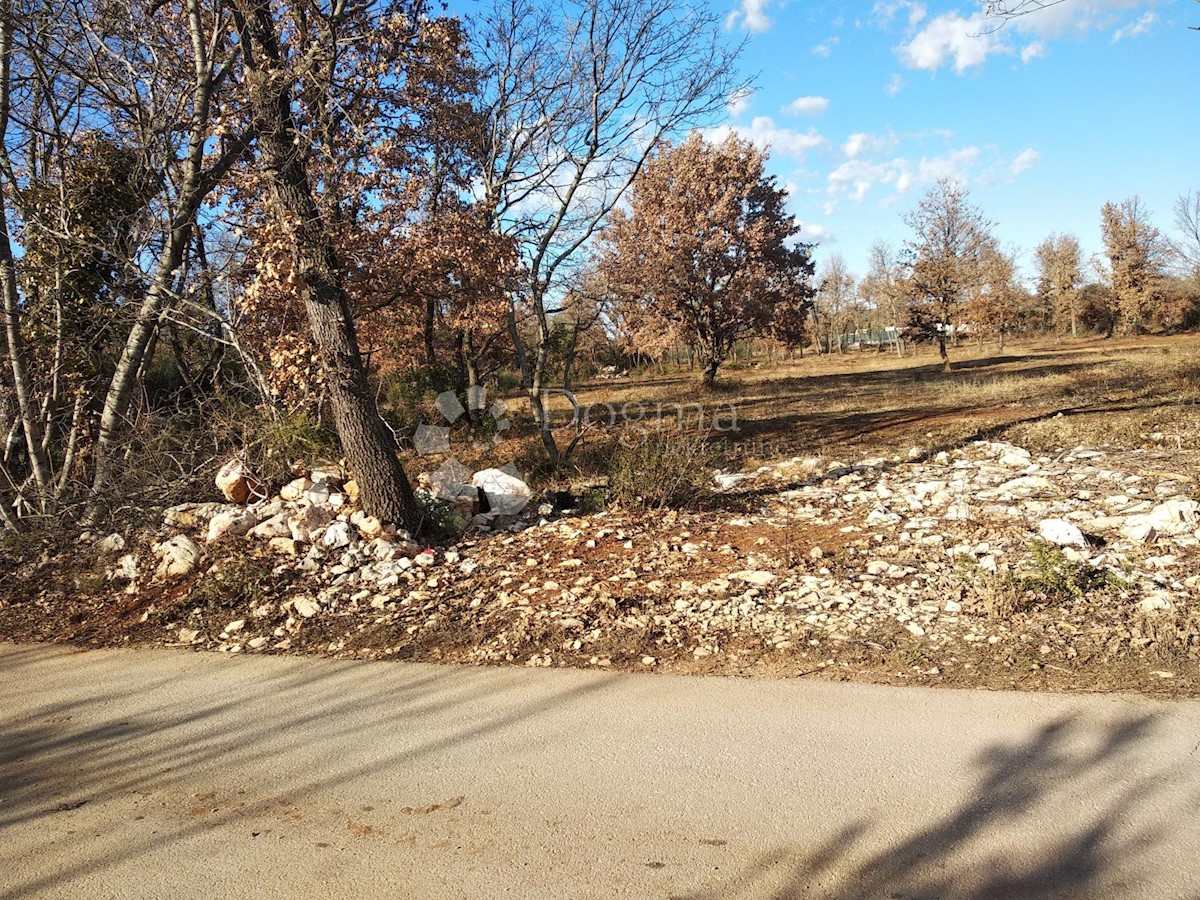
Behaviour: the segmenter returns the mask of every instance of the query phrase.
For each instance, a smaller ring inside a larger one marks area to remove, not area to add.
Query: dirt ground
[[[867,457],[927,456],[985,438],[1012,442],[1040,454],[1081,446],[1126,450],[1178,451],[1181,463],[1200,442],[1200,337],[1081,341],[956,348],[949,373],[928,350],[903,359],[872,352],[809,358],[778,365],[729,368],[714,391],[700,391],[698,376],[687,373],[587,383],[575,390],[578,404],[606,420],[615,409],[618,421],[589,428],[563,472],[548,474],[538,463],[534,437],[514,433],[471,459],[469,447],[462,454],[469,465],[514,460],[541,490],[593,479],[618,449],[629,418],[644,432],[647,409],[663,409],[668,428],[678,428],[680,407],[686,408],[683,430],[713,441],[726,471],[744,471],[782,459],[808,455],[851,462]],[[302,587],[301,576],[274,564],[253,547],[226,548],[208,558],[200,579],[124,593],[76,535],[48,532],[9,538],[0,549],[0,567],[6,586],[0,600],[0,638],[104,646],[168,642],[165,626],[177,627],[183,607],[194,615],[189,623],[212,629],[254,605],[282,600]],[[1100,646],[1061,660],[985,643],[955,649],[952,661],[930,658],[928,647],[903,632],[888,641],[818,642],[781,655],[752,640],[726,642],[719,654],[697,659],[691,652],[654,650],[654,671],[743,676],[796,677],[1003,689],[1089,691],[1133,690],[1160,696],[1200,695],[1200,672],[1194,651],[1156,657],[1108,653]],[[460,627],[425,628],[397,642],[393,623],[332,620],[312,624],[279,652],[436,661],[481,661],[473,651],[482,635]],[[681,513],[618,508],[610,513],[654,542],[681,530],[676,515],[688,517],[688,532],[723,532],[731,518],[750,515],[771,499],[758,489],[723,496]],[[735,554],[748,554],[769,539],[783,563],[799,571],[814,545],[835,553],[846,535],[816,523],[790,528],[785,541],[751,528],[737,530]],[[641,636],[613,630],[582,660],[568,656],[554,665],[596,665],[645,670],[648,651]],[[606,543],[594,549],[563,548],[541,532],[523,539],[548,559],[572,552],[587,572],[603,573],[621,564],[619,551]],[[505,535],[468,534],[441,547],[503,557]],[[542,645],[548,635],[536,633],[525,648],[487,662],[527,665],[527,651]],[[438,459],[412,458],[410,472],[433,469]],[[143,531],[130,540],[148,545],[155,535]],[[564,423],[560,444],[571,435]]]

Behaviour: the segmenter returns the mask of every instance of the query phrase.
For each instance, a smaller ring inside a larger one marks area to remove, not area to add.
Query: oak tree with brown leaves
[[[801,228],[786,210],[787,193],[764,171],[765,156],[750,143],[731,136],[717,145],[694,133],[679,146],[662,145],[633,184],[628,211],[617,210],[604,237],[608,249],[604,264],[616,296],[654,309],[663,317],[676,323],[700,351],[704,381],[711,386],[738,339],[768,331],[777,307],[809,309],[813,297],[811,247],[796,240]]]
[[[1163,293],[1164,264],[1168,248],[1159,230],[1150,223],[1149,212],[1135,195],[1119,203],[1106,202],[1101,210],[1101,233],[1108,264],[1108,275],[1119,317],[1119,327],[1125,334],[1147,330],[1158,315]]]
[[[1073,234],[1051,234],[1034,250],[1039,279],[1038,292],[1048,301],[1056,333],[1061,335],[1069,331],[1072,337],[1077,337],[1082,306],[1082,259],[1079,241]]]

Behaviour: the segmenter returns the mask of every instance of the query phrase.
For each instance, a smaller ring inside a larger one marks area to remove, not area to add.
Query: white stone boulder
[[[210,544],[227,536],[237,536],[244,535],[258,524],[258,518],[253,512],[247,509],[234,509],[219,513],[209,520],[206,539]]]
[[[157,577],[168,580],[183,577],[191,573],[197,564],[200,554],[198,546],[187,535],[179,534],[154,546],[154,550],[161,560],[156,572]]]
[[[1089,547],[1088,541],[1081,530],[1075,525],[1063,519],[1047,519],[1039,522],[1039,533],[1043,539],[1052,544],[1062,547],[1078,547],[1084,549]]]
[[[487,498],[491,513],[503,516],[517,516],[524,510],[532,498],[532,490],[523,480],[507,472],[497,469],[486,469],[475,473],[472,479],[473,486],[483,490]]]

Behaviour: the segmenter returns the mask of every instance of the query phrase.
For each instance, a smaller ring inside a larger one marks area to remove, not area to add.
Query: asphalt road
[[[461,668],[155,651],[82,652],[59,648],[2,645],[0,649],[0,898],[647,898],[1200,898],[1200,705],[1111,696],[1057,696],[904,689],[818,682],[687,678],[566,671]]]

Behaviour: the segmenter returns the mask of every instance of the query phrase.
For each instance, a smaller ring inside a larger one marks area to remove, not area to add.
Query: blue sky
[[[810,240],[818,240],[817,260],[841,252],[853,272],[865,273],[868,246],[879,237],[898,246],[908,234],[900,218],[939,175],[962,179],[1005,247],[1020,249],[1023,270],[1032,273],[1033,248],[1052,231],[1074,232],[1088,255],[1100,251],[1099,210],[1104,202],[1139,194],[1162,231],[1171,233],[1175,197],[1200,185],[1200,105],[1194,96],[1200,73],[1200,31],[1200,4],[1187,0],[1069,0],[1010,23],[989,36],[977,2],[884,0],[874,3],[739,0],[726,19],[731,38],[748,37],[742,65],[757,85],[753,95],[732,100],[725,126],[771,149],[770,169],[792,192],[792,208]]]

